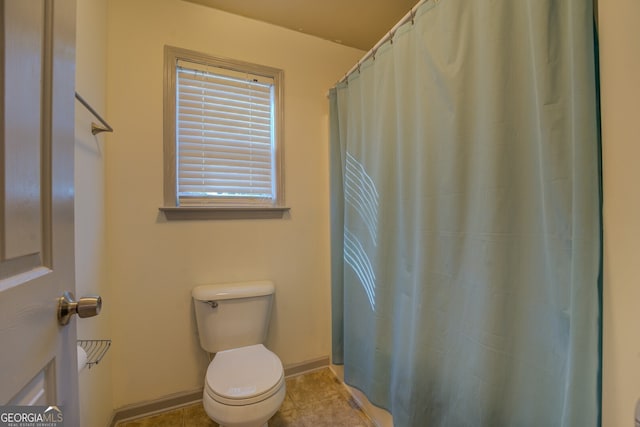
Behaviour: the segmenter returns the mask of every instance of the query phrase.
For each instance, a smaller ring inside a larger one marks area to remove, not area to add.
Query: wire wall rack
[[[109,349],[111,345],[111,340],[77,340],[77,344],[86,352],[87,356],[86,367],[90,368],[93,366],[98,364],[103,358]]]

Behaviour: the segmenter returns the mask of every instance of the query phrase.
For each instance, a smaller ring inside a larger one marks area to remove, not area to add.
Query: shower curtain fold
[[[395,426],[594,426],[598,424],[600,231],[599,159],[592,4],[583,0],[477,0],[430,0],[417,9],[414,24],[407,23],[350,77],[330,91],[333,362],[345,365],[345,382],[363,391],[371,402],[392,412]]]

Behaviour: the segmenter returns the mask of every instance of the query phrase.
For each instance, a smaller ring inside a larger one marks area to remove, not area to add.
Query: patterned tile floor
[[[269,427],[374,427],[375,425],[358,406],[344,387],[329,368],[302,375],[286,379],[287,390],[285,399],[280,409],[269,421]],[[156,415],[120,423],[115,427],[218,427],[218,424],[209,419],[200,403],[172,410]]]

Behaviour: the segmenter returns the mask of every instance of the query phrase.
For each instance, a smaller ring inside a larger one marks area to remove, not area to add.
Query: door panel
[[[22,283],[15,276],[43,266],[43,199],[50,199],[50,194],[45,194],[50,187],[44,189],[41,165],[49,160],[41,157],[43,153],[49,152],[50,138],[43,138],[43,118],[51,113],[50,97],[44,102],[44,92],[50,88],[51,80],[44,75],[45,64],[50,56],[50,45],[45,46],[45,28],[50,33],[50,10],[43,1],[6,2],[3,9],[4,21],[4,70],[3,147],[2,153],[4,169],[1,179],[4,202],[0,211],[0,265],[2,272],[0,279],[15,278],[2,284],[6,287]]]
[[[45,16],[45,2],[8,2],[5,6],[5,34],[7,35],[5,45],[5,82],[11,83],[5,86],[5,102],[10,103],[10,107],[5,107],[5,122],[11,126],[5,126],[4,155],[5,161],[4,188],[5,192],[3,261],[40,253],[42,246],[42,214],[41,203],[42,193],[40,167],[42,144],[42,109],[51,107],[41,103],[44,88],[43,71]]]
[[[57,321],[57,301],[64,291],[74,291],[73,179],[75,54],[75,0],[0,0],[0,168],[0,285],[0,404],[31,402],[62,407],[66,425],[78,426],[78,393],[76,361],[76,319],[63,328]]]
[[[53,386],[55,385],[55,368],[51,362],[39,372],[36,375],[9,403],[9,405],[28,406],[38,405],[43,406],[49,406],[47,402],[55,401],[55,390]]]

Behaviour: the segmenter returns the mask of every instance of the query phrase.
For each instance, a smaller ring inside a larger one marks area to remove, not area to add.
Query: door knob
[[[79,317],[84,318],[96,316],[101,312],[102,300],[100,296],[90,296],[81,298],[77,301],[76,301],[73,293],[67,291],[59,298],[58,309],[58,321],[60,325],[67,325],[74,314],[78,314]]]

